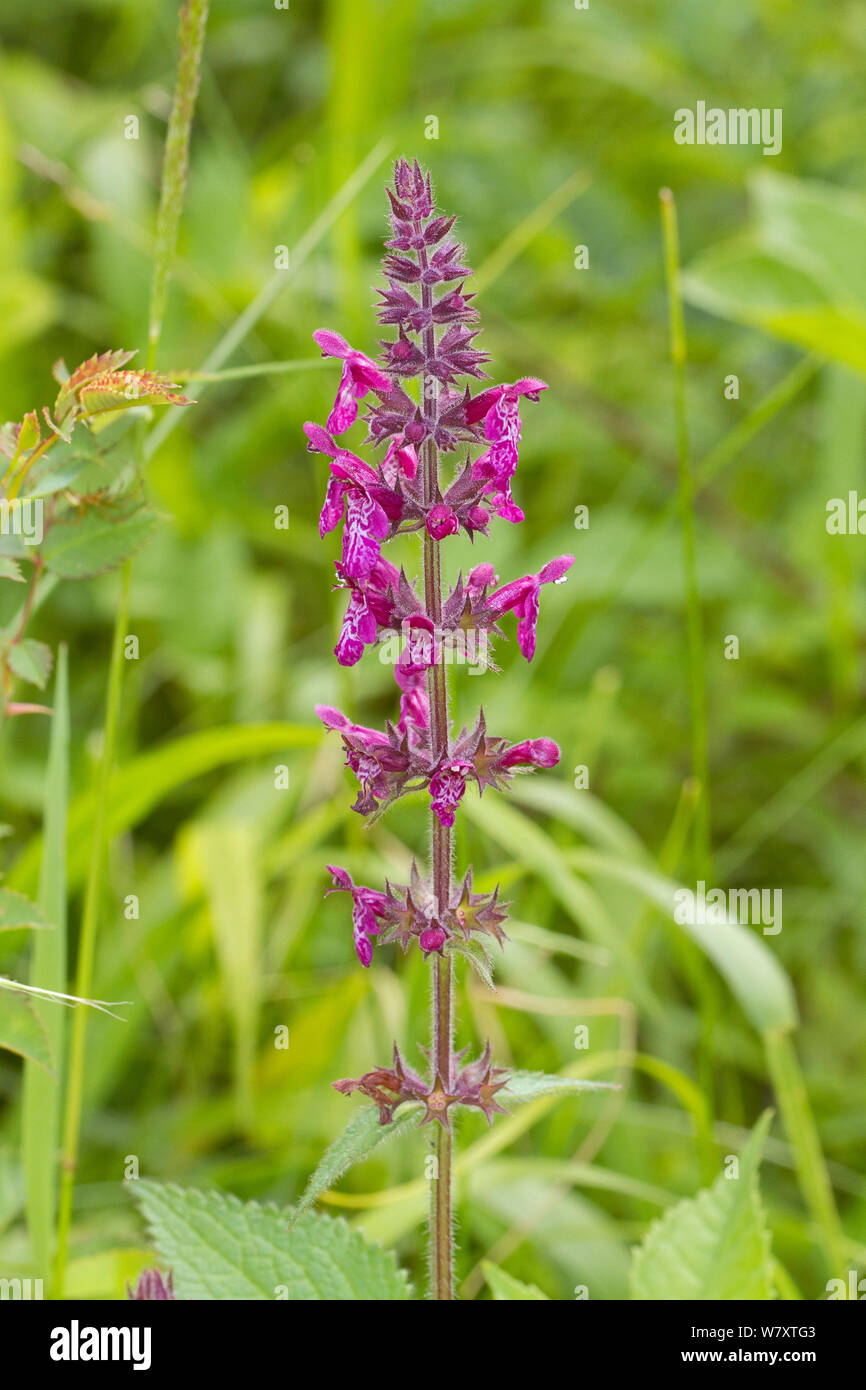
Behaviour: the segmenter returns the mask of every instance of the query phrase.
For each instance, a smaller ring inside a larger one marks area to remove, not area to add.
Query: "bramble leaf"
[[[81,579],[116,568],[142,547],[150,537],[156,525],[156,515],[144,506],[131,511],[118,512],[107,509],[95,509],[76,519],[55,524],[48,533],[40,551],[47,569],[62,578]]]
[[[7,660],[12,672],[21,679],[44,690],[52,667],[53,659],[52,651],[46,644],[36,640],[27,638],[22,640],[9,648]]]
[[[0,1049],[10,1051],[35,1062],[53,1073],[53,1059],[47,1032],[29,999],[22,994],[0,989]]]
[[[408,1279],[393,1254],[371,1244],[342,1221],[308,1211],[289,1228],[292,1211],[247,1201],[215,1191],[205,1192],[140,1179],[131,1186],[147,1222],[162,1264],[172,1270],[176,1293],[180,1299],[328,1301],[392,1301],[410,1298]]]
[[[38,907],[22,894],[8,888],[0,888],[0,931],[27,928],[43,928],[49,925]]]
[[[0,578],[8,579],[17,582],[24,582],[24,578],[19,564],[14,558],[0,555]]]

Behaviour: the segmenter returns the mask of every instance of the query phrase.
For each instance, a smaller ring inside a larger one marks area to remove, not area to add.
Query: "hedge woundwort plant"
[[[487,538],[494,518],[517,524],[524,517],[510,490],[518,460],[521,398],[537,401],[546,384],[532,377],[470,393],[469,382],[484,378],[487,355],[473,346],[478,315],[463,284],[471,272],[464,262],[465,248],[451,236],[455,218],[435,213],[430,176],[401,158],[389,193],[391,233],[383,266],[388,288],[380,292],[379,322],[397,328],[377,362],[350,347],[341,336],[324,328],[313,335],[324,355],[342,361],[342,378],[326,426],[305,425],[310,450],[330,457],[330,476],[319,526],[322,537],[343,524],[342,555],[335,568],[349,599],[335,655],[342,666],[353,666],[382,635],[396,640],[395,680],[399,689],[399,718],[381,731],[352,722],[336,709],[320,705],[316,711],[327,728],[338,732],[360,788],[353,810],[374,818],[407,792],[427,789],[430,799],[432,838],[431,874],[413,869],[409,885],[386,884],[384,891],[356,885],[344,868],[331,868],[335,889],[350,893],[355,950],[363,967],[371,966],[374,939],[420,949],[432,962],[433,998],[428,1074],[425,1078],[407,1066],[395,1045],[392,1065],[333,1083],[342,1093],[361,1092],[375,1102],[385,1125],[403,1100],[421,1103],[424,1122],[437,1121],[437,1161],[430,1215],[431,1281],[434,1299],[453,1298],[452,1177],[452,1112],[459,1106],[478,1107],[491,1123],[509,1075],[492,1063],[489,1043],[480,1058],[467,1064],[453,1046],[453,971],[455,955],[487,954],[480,937],[491,936],[503,944],[505,912],[496,892],[475,893],[469,868],[458,882],[452,851],[452,826],[467,786],[505,788],[515,771],[556,765],[560,749],[546,736],[511,744],[487,732],[483,712],[456,736],[449,726],[446,662],[480,652],[490,667],[490,641],[507,611],[515,612],[520,651],[532,660],[541,586],[563,581],[574,557],[561,555],[540,571],[499,586],[492,564],[482,562],[443,591],[442,548],[459,530]],[[385,540],[416,531],[423,540],[423,592],[380,553]],[[366,412],[367,446],[385,448],[380,463],[367,463],[336,440],[355,423],[363,397],[376,399]],[[441,457],[460,453],[451,477],[440,475]]]

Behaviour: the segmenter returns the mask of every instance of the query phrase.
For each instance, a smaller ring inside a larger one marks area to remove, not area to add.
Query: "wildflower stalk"
[[[360,788],[353,810],[373,818],[409,791],[427,787],[431,803],[431,864],[428,878],[413,865],[411,881],[382,891],[354,884],[346,870],[330,865],[335,890],[350,893],[355,950],[364,968],[372,964],[374,937],[432,957],[432,1016],[427,1079],[414,1072],[394,1047],[393,1064],[333,1083],[344,1095],[359,1091],[374,1101],[385,1125],[403,1099],[423,1104],[422,1124],[437,1123],[436,1168],[431,1187],[430,1236],[431,1295],[438,1302],[454,1298],[452,1211],[453,1114],[459,1107],[476,1107],[492,1122],[507,1075],[492,1064],[489,1043],[475,1061],[463,1064],[453,1049],[455,956],[465,954],[485,974],[491,963],[484,941],[491,937],[503,945],[506,912],[497,895],[472,892],[470,868],[455,895],[452,827],[469,783],[506,789],[515,770],[554,766],[560,754],[552,739],[526,739],[514,746],[488,734],[481,710],[473,729],[450,736],[445,661],[463,643],[502,634],[497,622],[509,611],[516,612],[521,653],[532,660],[541,586],[562,581],[574,558],[562,555],[541,570],[498,588],[492,564],[480,564],[443,592],[441,543],[460,530],[487,537],[492,513],[514,524],[524,518],[511,493],[521,429],[520,398],[538,399],[546,385],[532,377],[472,394],[459,380],[483,377],[486,355],[472,347],[476,311],[463,291],[465,248],[449,236],[455,218],[436,215],[430,178],[418,165],[397,160],[393,190],[389,189],[391,227],[379,320],[398,327],[397,339],[383,343],[381,365],[326,328],[313,335],[325,356],[343,361],[341,382],[326,426],[305,424],[310,450],[330,457],[330,477],[319,524],[322,537],[343,524],[343,545],[336,576],[350,597],[335,654],[343,667],[359,662],[367,645],[396,639],[395,678],[400,694],[400,715],[384,732],[357,724],[329,705],[316,707],[325,727],[339,732]],[[423,593],[381,555],[381,543],[411,531],[423,537]],[[388,445],[383,461],[373,466],[336,441],[358,418],[358,401],[372,392],[379,400],[365,413],[369,445]],[[450,479],[440,478],[440,458],[466,446],[466,457]],[[421,393],[409,394],[402,382],[417,378]],[[471,462],[469,450],[484,443],[487,450]]]

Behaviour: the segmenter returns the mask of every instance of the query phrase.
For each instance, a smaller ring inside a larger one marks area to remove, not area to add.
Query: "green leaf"
[[[11,557],[0,555],[0,578],[8,579],[17,582],[24,582],[24,578],[20,566],[16,560]]]
[[[295,1207],[295,1220],[314,1203],[323,1192],[331,1188],[349,1168],[362,1161],[383,1142],[418,1127],[422,1106],[410,1102],[399,1107],[392,1123],[381,1125],[377,1108],[367,1105],[355,1115],[341,1135],[326,1150],[315,1169],[301,1198]]]
[[[129,461],[129,451],[117,448],[107,451],[98,446],[91,435],[83,435],[69,442],[60,442],[38,461],[28,474],[21,495],[31,497],[46,497],[75,485],[75,491],[82,494],[96,493],[109,488]]]
[[[36,905],[31,902],[22,894],[6,888],[0,888],[0,931],[24,928],[43,928],[49,925]]]
[[[44,791],[44,848],[40,873],[39,898],[41,911],[56,925],[53,930],[35,934],[29,984],[51,991],[64,991],[67,976],[66,831],[69,777],[69,705],[67,647],[61,642],[58,653],[49,752]],[[51,1263],[54,1228],[62,1088],[43,1069],[28,1062],[25,1067],[22,1099],[21,1140],[27,1195],[27,1222],[37,1269],[48,1270]],[[42,1017],[58,1078],[63,1081],[66,1028],[65,1008],[49,1006]],[[38,1015],[41,1005],[33,1003]]]
[[[180,1299],[328,1301],[392,1301],[410,1298],[409,1283],[393,1254],[367,1242],[360,1234],[351,1231],[344,1221],[307,1211],[289,1230],[292,1210],[242,1202],[234,1196],[139,1180],[132,1184],[162,1263],[172,1270],[176,1293]]]
[[[866,233],[866,201],[844,189],[764,171],[750,182],[750,194],[757,221],[750,235],[721,243],[694,260],[682,279],[686,297],[707,310],[759,328],[786,341],[793,342],[866,373],[866,282],[861,251]]]
[[[51,527],[41,548],[41,554],[48,570],[62,578],[83,579],[118,567],[139,550],[150,537],[156,525],[156,517],[148,508],[141,507],[132,512],[120,513],[94,510],[77,519],[58,523]]]
[[[202,731],[171,740],[155,750],[142,754],[118,769],[111,781],[109,831],[114,837],[134,826],[168,795],[215,768],[292,749],[317,747],[321,740],[321,732],[308,726],[276,722],[268,724],[235,725]],[[79,886],[86,875],[90,849],[90,833],[95,807],[95,796],[91,790],[76,797],[69,808],[68,871],[70,892]],[[41,838],[34,836],[15,864],[10,877],[20,889],[35,893],[42,846]]]
[[[455,954],[460,955],[467,960],[480,979],[489,990],[495,991],[491,956],[478,939],[472,939],[468,941],[458,937],[454,937],[449,944],[449,954]]]
[[[209,819],[195,825],[188,831],[188,842],[197,859],[210,912],[217,953],[223,975],[225,995],[232,1015],[234,1039],[236,1093],[241,1114],[248,1114],[251,1103],[249,1089],[255,1063],[255,1045],[261,984],[262,886],[258,844],[252,827],[248,823]]]
[[[639,1300],[771,1300],[774,1295],[774,1265],[771,1253],[771,1238],[765,1222],[759,1194],[758,1173],[760,1158],[772,1114],[769,1110],[760,1118],[740,1159],[738,1177],[728,1177],[724,1171],[709,1188],[681,1202],[651,1226],[642,1245],[634,1251],[631,1274],[632,1298]]]
[[[590,1091],[621,1089],[616,1083],[591,1081],[554,1074],[518,1070],[510,1072],[508,1084],[497,1096],[506,1106],[510,1103],[526,1103],[543,1096],[555,1094],[571,1094]]]
[[[793,984],[776,956],[756,931],[732,920],[715,923],[677,923],[677,928],[688,934],[713,962],[755,1028],[763,1034],[776,1029],[788,1030],[797,1026],[798,1018]],[[569,856],[570,862],[588,873],[629,885],[657,906],[667,918],[674,920],[679,885],[652,867],[635,864],[592,850],[576,850]]]
[[[53,1059],[47,1032],[30,1001],[23,994],[0,988],[0,1048],[10,1051],[38,1063],[49,1071],[53,1071]]]
[[[20,679],[44,689],[51,670],[53,658],[51,650],[47,645],[34,639],[27,638],[10,647],[8,654],[8,663],[11,669]]]
[[[494,1301],[551,1301],[537,1286],[524,1283],[488,1261],[482,1261],[482,1267],[485,1279],[493,1295]]]

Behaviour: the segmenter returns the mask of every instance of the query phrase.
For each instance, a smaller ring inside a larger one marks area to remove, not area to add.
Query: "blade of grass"
[[[695,851],[696,877],[711,880],[710,847],[709,774],[703,620],[697,573],[694,515],[694,484],[690,454],[686,388],[687,349],[680,281],[679,245],[675,202],[670,189],[662,189],[659,194],[664,245],[666,285],[668,298],[671,360],[673,365],[678,473],[678,490],[686,599],[689,680],[691,705],[692,771],[699,784],[700,794],[695,810]]]
[[[672,192],[666,188],[659,191],[669,318],[670,348],[673,372],[678,470],[678,492],[686,607],[687,647],[691,716],[691,751],[692,773],[697,783],[692,860],[695,880],[712,881],[708,736],[703,618],[697,572],[694,514],[694,482],[690,453],[686,384],[687,349],[680,275],[679,241],[675,201]],[[713,1096],[713,1034],[719,1007],[718,992],[702,959],[693,958],[693,978],[700,1011],[700,1036],[698,1067],[707,1097]]]
[[[179,13],[179,57],[173,104],[166,137],[149,314],[147,367],[154,365],[167,297],[168,278],[175,253],[186,184],[190,132],[195,108],[209,0],[186,0]],[[119,603],[115,620],[108,678],[105,718],[89,872],[85,892],[76,979],[76,994],[89,996],[92,981],[102,882],[108,850],[108,805],[111,775],[115,761],[123,675],[123,648],[128,627],[131,561],[123,566]],[[64,1116],[63,1153],[53,1285],[55,1298],[62,1298],[69,1241],[82,1112],[88,1011],[79,1009],[73,1022],[68,1086]]]
[[[58,652],[49,751],[45,782],[43,846],[39,891],[39,907],[54,929],[35,933],[30,985],[53,991],[62,991],[66,981],[67,928],[66,879],[66,829],[69,774],[69,712],[67,647],[61,643]],[[22,1147],[28,1225],[37,1277],[49,1279],[53,1250],[57,1179],[57,1155],[64,1067],[66,1019],[62,1008],[45,1008],[43,1021],[54,1061],[55,1079],[33,1062],[25,1063],[22,1110]]]
[[[98,773],[95,810],[92,826],[90,865],[85,892],[77,964],[75,993],[80,997],[90,997],[91,990],[100,899],[106,857],[109,789],[115,754],[121,695],[123,651],[127,623],[115,625],[110,661],[102,751]],[[80,1008],[75,1014],[72,1029],[64,1113],[62,1164],[53,1286],[55,1298],[62,1298],[69,1239],[81,1124],[88,1011]],[[128,607],[129,565],[122,571],[120,611],[126,614]]]
[[[167,303],[169,280],[176,250],[187,177],[190,135],[198,90],[201,59],[210,0],[186,0],[180,11],[178,31],[179,58],[173,103],[166,136],[150,296],[147,365],[153,368]]]

